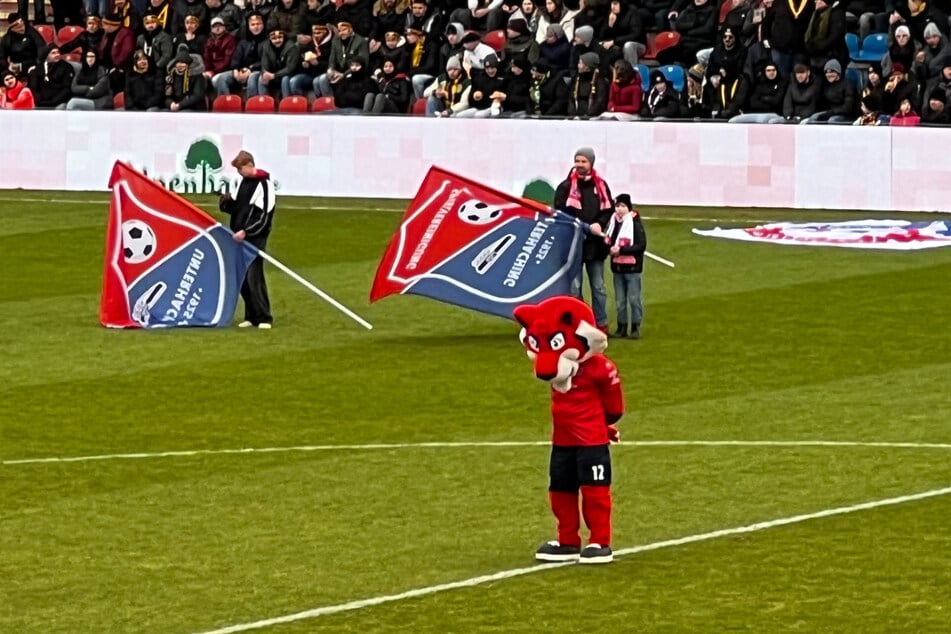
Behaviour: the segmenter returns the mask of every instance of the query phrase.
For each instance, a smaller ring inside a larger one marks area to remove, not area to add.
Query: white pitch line
[[[11,459],[0,459],[0,466],[83,462],[219,455],[331,451],[361,451],[407,449],[501,447],[529,447],[550,445],[549,441],[493,441],[477,442],[464,442],[379,443],[375,444],[318,445],[252,448],[183,450],[159,452],[120,453],[78,456]],[[707,447],[785,447],[789,448],[828,447],[844,447],[930,449],[951,450],[951,443],[848,441],[805,440],[801,441],[737,440],[645,440],[641,441],[624,441],[614,447],[677,447],[684,446]]]
[[[350,209],[333,206],[309,205],[297,205],[281,203],[281,209],[300,210],[341,211],[363,211],[397,213],[403,213],[405,209],[388,207],[384,208],[362,207]],[[749,218],[729,218],[653,216],[641,215],[646,220],[658,220],[678,222],[705,223],[744,223],[748,224],[753,221]],[[4,198],[4,202],[49,203],[59,203],[77,205],[105,205],[110,203],[109,199],[97,200],[53,198]],[[764,224],[782,222],[782,219],[756,219],[757,224]],[[216,208],[215,203],[193,203],[200,207]]]
[[[346,612],[403,600],[417,598],[453,590],[472,587],[574,564],[573,562],[553,563],[508,570],[454,582],[418,588],[401,593],[381,596],[313,609],[257,621],[233,625],[205,632],[201,634],[231,634]],[[735,535],[752,533],[772,528],[808,521],[942,496],[951,493],[951,486],[913,494],[878,500],[755,523],[738,527],[724,529],[636,546],[615,551],[615,556],[624,556],[700,542]]]

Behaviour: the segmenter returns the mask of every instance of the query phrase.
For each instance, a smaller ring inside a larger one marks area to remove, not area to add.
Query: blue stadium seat
[[[662,66],[660,69],[675,90],[679,92],[683,91],[686,83],[686,75],[683,67],[677,64]]]
[[[874,33],[867,36],[862,43],[861,49],[855,61],[868,63],[881,61],[888,51],[888,34],[884,33]]]
[[[845,39],[851,60],[856,61],[860,54],[860,43],[858,35],[854,33],[846,33]]]
[[[634,67],[640,75],[642,84],[642,90],[645,95],[650,89],[650,80],[649,82],[650,69],[647,65],[643,64],[638,64]]]
[[[859,93],[860,95],[866,81],[866,73],[862,70],[858,68],[849,66],[846,70],[845,79],[854,85]]]

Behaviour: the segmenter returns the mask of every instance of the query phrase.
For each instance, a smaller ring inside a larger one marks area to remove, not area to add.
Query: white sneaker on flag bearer
[[[123,162],[115,162],[109,182],[112,193],[106,235],[103,283],[99,315],[100,323],[111,328],[163,328],[183,326],[228,326],[232,321],[240,289],[249,265],[258,256],[264,258],[368,329],[371,325],[322,291],[246,240],[235,240],[231,231],[184,198],[168,190]]]

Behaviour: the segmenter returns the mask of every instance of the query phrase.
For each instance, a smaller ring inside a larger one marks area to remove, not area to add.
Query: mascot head
[[[521,326],[520,340],[525,347],[529,358],[533,360],[535,373],[538,378],[549,383],[558,391],[567,392],[571,387],[571,379],[577,373],[579,366],[593,355],[604,351],[607,346],[607,336],[596,327],[592,309],[582,301],[570,296],[555,296],[535,305],[520,305],[514,311],[514,316]]]

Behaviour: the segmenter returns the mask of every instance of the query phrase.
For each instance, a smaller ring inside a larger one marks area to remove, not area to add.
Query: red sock
[[[594,543],[604,546],[610,546],[612,534],[611,524],[612,504],[610,488],[606,486],[581,486],[582,503],[581,507],[585,522],[590,532],[589,543]]]
[[[581,546],[580,531],[580,518],[578,498],[578,493],[549,491],[549,498],[552,511],[556,518],[557,522],[558,542],[564,546]]]

